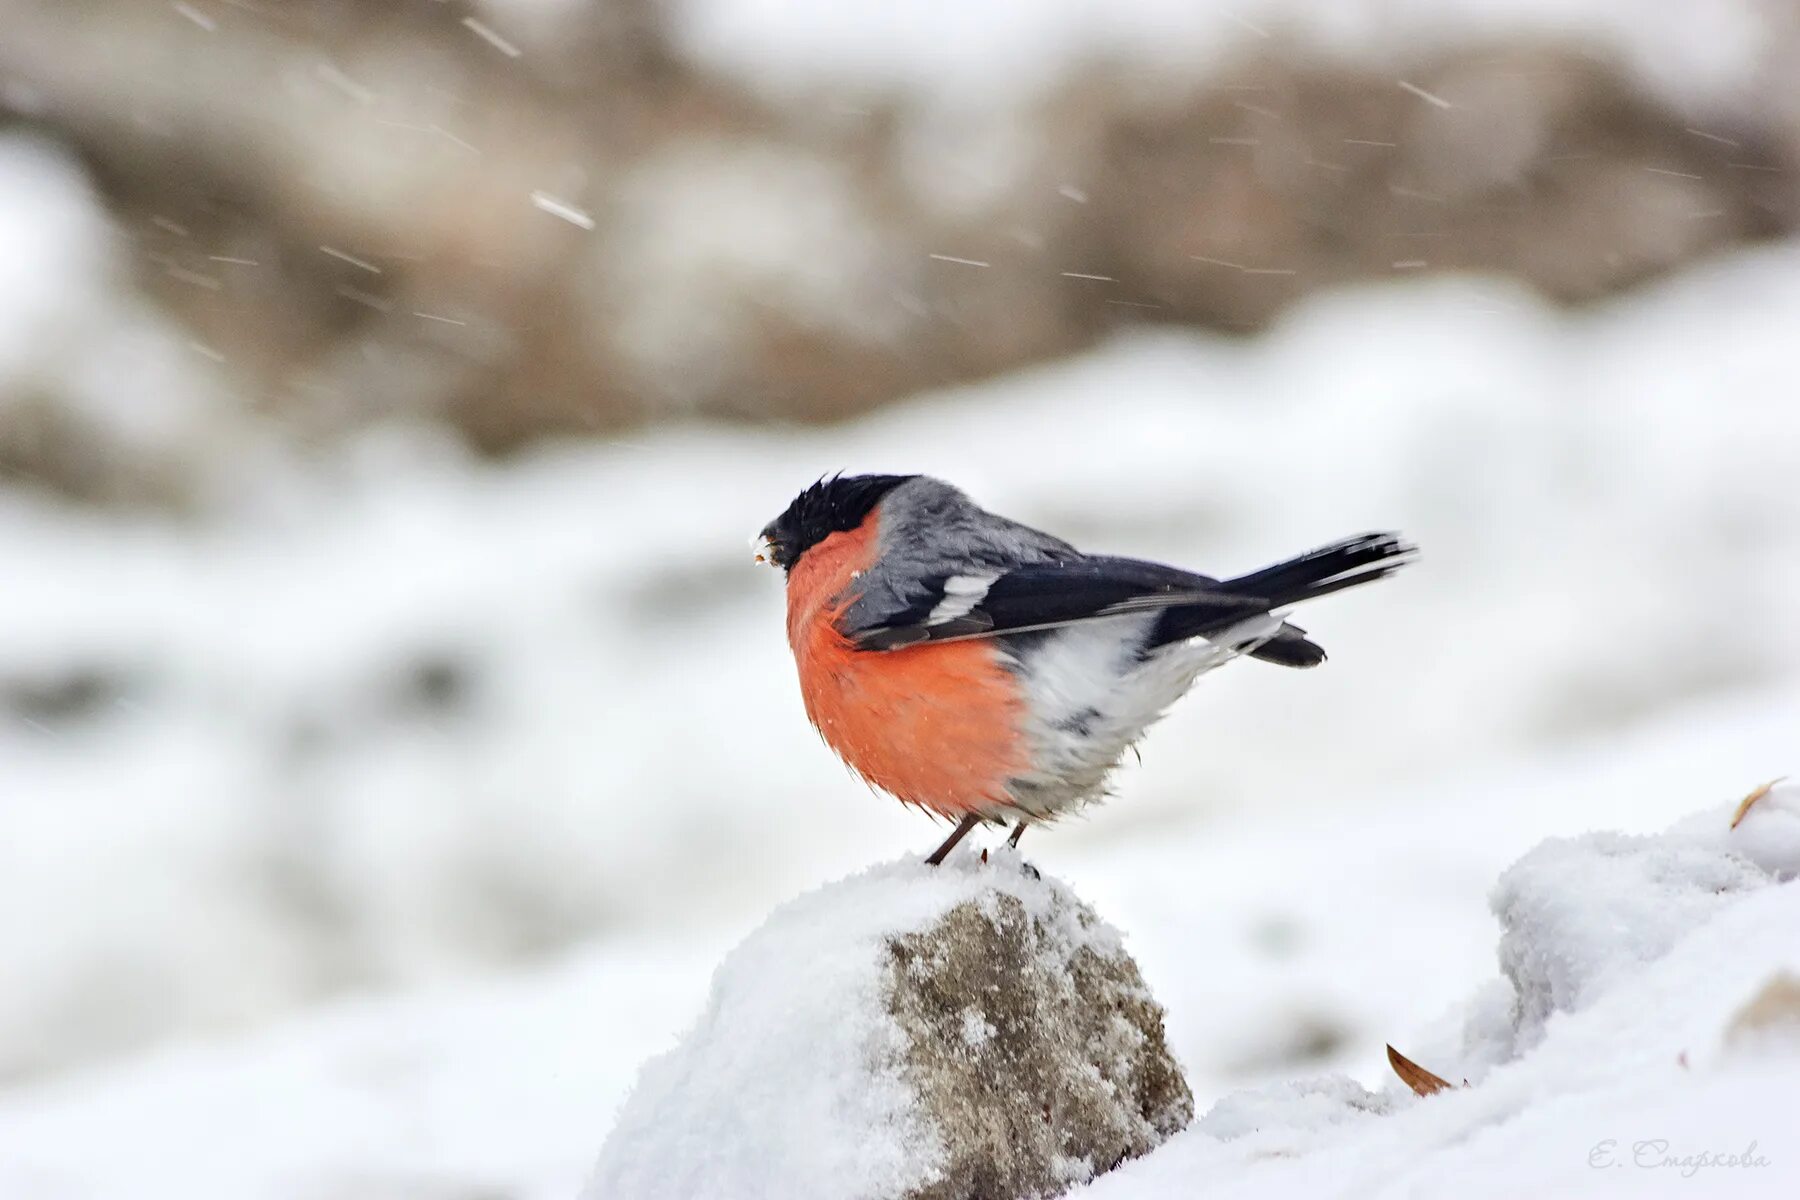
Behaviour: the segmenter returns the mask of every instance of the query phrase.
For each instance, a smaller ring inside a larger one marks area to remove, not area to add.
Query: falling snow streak
[[[1201,255],[1190,255],[1193,261],[1229,268],[1247,275],[1282,276],[1292,276],[1298,273],[1297,269],[1289,268],[1255,267]]]
[[[1447,100],[1428,91],[1417,85],[1405,80],[1396,80],[1399,87],[1434,106],[1443,109],[1449,109],[1454,106]]]
[[[333,64],[327,62],[316,65],[314,72],[317,78],[328,84],[360,105],[367,106],[377,97],[374,92],[351,79]]]
[[[436,124],[424,125],[395,120],[381,119],[378,123],[386,127],[395,128],[426,134],[441,138],[470,153],[479,156],[481,152],[477,147]]]
[[[392,301],[346,284],[335,288],[336,294],[355,303],[385,314],[391,312],[393,307]]]
[[[1689,127],[1683,131],[1697,137],[1736,149],[1742,149],[1742,143],[1732,139],[1696,128]]]
[[[379,266],[364,259],[327,245],[322,245],[318,248],[322,253],[373,274],[381,274],[382,270]]]
[[[934,260],[973,267],[986,268],[992,266],[989,261],[977,260],[936,253],[931,253],[927,256]]]
[[[519,48],[490,27],[473,17],[465,17],[460,23],[509,58],[518,58],[522,52]]]
[[[594,230],[596,222],[592,216],[568,203],[541,191],[533,191],[530,197],[532,204],[540,210],[586,230]]]
[[[216,21],[211,17],[193,6],[180,0],[176,0],[171,6],[174,11],[206,32],[214,32],[217,27]]]
[[[1260,38],[1267,39],[1271,38],[1270,32],[1265,28],[1236,13],[1226,10],[1222,15],[1245,30]]]

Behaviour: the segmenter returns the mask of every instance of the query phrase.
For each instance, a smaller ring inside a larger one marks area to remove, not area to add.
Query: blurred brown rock
[[[306,440],[395,419],[448,420],[487,451],[690,415],[815,422],[852,415],[904,395],[1081,349],[1115,326],[1151,320],[1255,331],[1309,291],[1334,284],[1451,269],[1515,274],[1559,302],[1587,302],[1715,250],[1793,227],[1800,104],[1771,104],[1764,123],[1702,128],[1632,89],[1623,73],[1573,50],[1527,44],[1437,53],[1394,72],[1359,68],[1275,39],[1254,57],[1187,76],[1098,62],[1067,76],[1046,99],[968,136],[993,178],[960,196],[932,171],[938,138],[904,97],[862,96],[777,104],[681,59],[653,3],[506,9],[463,3],[234,3],[188,10],[111,0],[74,4],[12,2],[0,54],[0,106],[80,152],[124,234],[136,284],[216,359],[242,405]],[[56,483],[67,471],[16,449],[31,439],[0,434],[15,465]],[[163,492],[84,479],[69,488],[100,497]]]
[[[1092,235],[1112,252],[1120,282],[1165,307],[1168,318],[1241,330],[1260,328],[1290,302],[1324,285],[1441,270],[1492,272],[1519,276],[1556,301],[1592,301],[1710,251],[1784,231],[1794,220],[1794,191],[1788,176],[1732,165],[1778,162],[1761,131],[1732,128],[1696,135],[1591,58],[1547,48],[1504,48],[1422,64],[1399,78],[1319,64],[1266,59],[1239,66],[1188,96],[1159,98],[1122,110],[1101,129],[1086,190],[1092,197]]]

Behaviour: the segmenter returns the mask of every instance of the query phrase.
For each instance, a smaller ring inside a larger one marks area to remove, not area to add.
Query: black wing
[[[1409,560],[1414,549],[1393,534],[1365,534],[1332,544],[1263,569],[1225,581],[1142,560],[1085,556],[1015,567],[1009,570],[953,575],[926,580],[905,602],[858,622],[858,606],[852,606],[844,632],[859,650],[894,650],[913,645],[1029,632],[1130,613],[1160,611],[1163,615],[1150,632],[1146,648],[1220,631],[1245,618],[1385,577]],[[1284,625],[1280,633],[1251,653],[1287,666],[1311,666],[1323,661],[1325,653],[1294,626]]]
[[[1041,630],[1123,614],[1179,608],[1218,617],[1224,622],[1268,609],[1267,602],[1223,591],[1216,580],[1151,562],[1117,558],[1083,557],[1071,560],[1021,566],[1004,572],[947,576],[928,580],[908,606],[883,615],[879,623],[844,630],[860,649],[890,650],[925,642],[938,642]]]

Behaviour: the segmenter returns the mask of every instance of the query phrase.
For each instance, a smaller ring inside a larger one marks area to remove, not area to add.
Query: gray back
[[[919,476],[892,490],[881,502],[877,561],[857,582],[861,597],[845,617],[849,629],[873,628],[936,597],[931,586],[953,576],[998,575],[1020,565],[1078,558],[1079,552],[1063,540],[983,510],[958,489],[933,477]]]

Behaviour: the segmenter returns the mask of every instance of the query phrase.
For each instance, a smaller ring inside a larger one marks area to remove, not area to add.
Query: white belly
[[[1243,645],[1274,634],[1280,619],[1264,615],[1242,623],[1219,635],[1217,641],[1198,639],[1164,646],[1140,658],[1138,652],[1158,616],[1151,612],[1068,626],[1033,647],[1017,668],[1032,708],[1026,731],[1032,745],[1033,771],[1014,780],[1010,789],[1019,812],[1035,820],[1049,821],[1104,795],[1106,779],[1128,749],[1204,673],[1238,656]]]

